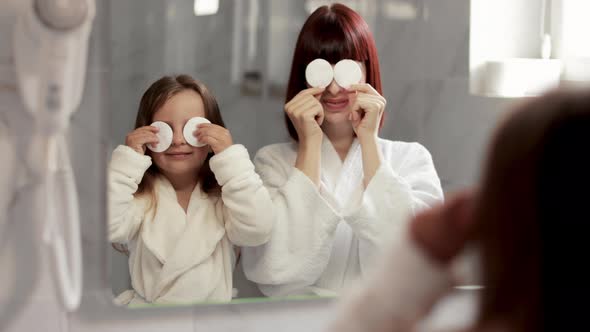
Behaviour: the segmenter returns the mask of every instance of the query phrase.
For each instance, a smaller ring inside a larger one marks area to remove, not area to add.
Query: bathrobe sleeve
[[[453,279],[448,267],[433,260],[424,253],[410,238],[409,234],[404,236],[401,240],[389,246],[380,261],[379,268],[371,271],[366,279],[361,281],[347,293],[337,305],[336,316],[328,331],[348,332],[373,331],[377,332],[394,331],[413,331],[416,323],[426,316],[436,301],[448,293],[451,289]]]
[[[275,145],[263,148],[257,154],[254,160],[256,168],[269,192],[273,204],[267,210],[275,210],[275,224],[269,241],[264,245],[254,248],[245,248],[242,252],[244,272],[249,280],[256,282],[263,293],[268,296],[280,296],[289,295],[315,283],[327,266],[337,225],[341,218],[324,199],[309,178],[293,166]]]
[[[350,226],[359,239],[359,256],[361,271],[364,275],[371,265],[371,261],[376,257],[387,242],[400,238],[401,232],[405,230],[407,222],[415,213],[436,203],[443,200],[443,194],[438,176],[434,167],[430,153],[421,145],[417,143],[405,143],[402,148],[390,146],[393,151],[384,151],[384,160],[357,203],[344,210],[344,219]],[[403,154],[402,162],[393,162],[392,154]]]
[[[139,228],[145,212],[143,204],[134,195],[144,174],[151,164],[151,157],[139,154],[128,146],[120,145],[114,150],[109,167],[108,176],[108,189],[109,211],[108,225],[109,241],[117,243],[126,243],[135,235]]]
[[[272,204],[270,197],[259,176],[256,172],[253,164],[250,160],[247,150],[243,145],[232,145],[219,154],[212,157],[210,161],[210,166],[218,182],[222,187],[223,215],[227,234],[232,243],[241,246],[257,246],[265,243],[269,239],[274,221],[274,211],[268,207]]]

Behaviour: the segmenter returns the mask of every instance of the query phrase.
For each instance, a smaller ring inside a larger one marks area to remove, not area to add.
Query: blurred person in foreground
[[[473,325],[463,331],[577,331],[587,324],[584,314],[590,294],[590,272],[586,266],[588,249],[585,243],[590,225],[587,203],[590,184],[590,160],[588,146],[590,142],[590,91],[556,91],[528,101],[518,107],[500,124],[491,142],[481,181],[473,190],[460,193],[440,205],[418,215],[412,220],[404,241],[398,242],[381,260],[381,264],[364,283],[348,294],[340,304],[336,320],[331,327],[334,331],[413,331],[439,299],[452,290],[453,281],[450,265],[466,245],[474,245],[481,254],[481,273],[484,285],[479,302],[478,315]]]

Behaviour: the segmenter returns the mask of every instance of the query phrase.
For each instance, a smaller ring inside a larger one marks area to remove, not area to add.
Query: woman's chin
[[[324,124],[337,125],[342,125],[351,126],[351,123],[348,117],[349,112],[341,112],[335,113],[325,112],[324,117]]]

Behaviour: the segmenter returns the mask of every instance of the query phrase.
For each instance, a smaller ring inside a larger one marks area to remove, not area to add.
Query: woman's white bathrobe
[[[383,162],[365,189],[363,185],[363,171],[361,145],[355,139],[343,163],[328,138],[323,139],[321,155],[321,182],[319,190],[307,176],[294,167],[297,155],[296,143],[275,144],[262,148],[255,157],[254,164],[271,196],[276,217],[271,239],[264,245],[254,248],[246,248],[242,252],[244,270],[247,278],[257,283],[262,292],[268,296],[303,295],[334,295],[367,272],[373,259],[380,251],[384,242],[391,241],[404,229],[410,215],[443,199],[442,189],[429,152],[421,144],[400,142],[379,139],[378,143],[383,157]]]
[[[198,185],[193,192],[186,213],[177,200],[176,192],[168,180],[161,176],[156,182],[157,205],[155,215],[149,209],[149,195],[134,196],[142,177],[151,164],[151,157],[139,154],[127,146],[118,146],[113,153],[109,171],[109,236],[111,242],[127,244],[130,252],[129,267],[133,290],[125,292],[119,296],[118,302],[131,304],[148,303],[186,303],[198,301],[227,301],[232,299],[232,274],[235,260],[232,245],[245,246],[261,245],[268,240],[274,221],[272,211],[267,210],[271,200],[249,158],[247,150],[242,145],[233,145],[210,159],[210,167],[222,189],[221,198],[203,193]]]
[[[347,291],[343,299],[338,303],[335,319],[327,330],[331,332],[398,331],[476,331],[460,325],[476,319],[476,308],[467,306],[463,308],[465,312],[461,311],[461,319],[454,322],[454,327],[449,321],[436,324],[422,324],[434,305],[446,295],[451,293],[455,278],[450,265],[443,265],[429,256],[414,240],[407,232],[400,236],[399,240],[389,246],[380,261],[379,267],[372,271],[367,278]],[[496,329],[479,329],[477,331],[504,331]]]

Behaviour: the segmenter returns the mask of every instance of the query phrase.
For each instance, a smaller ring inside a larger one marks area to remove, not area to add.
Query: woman
[[[467,242],[474,241],[481,251],[483,281],[485,286],[480,303],[479,318],[470,331],[574,331],[587,324],[585,314],[590,293],[586,240],[590,226],[587,210],[587,191],[590,186],[590,158],[587,152],[590,129],[590,92],[555,92],[522,106],[500,126],[492,143],[481,184],[476,192],[464,193],[431,210],[415,217],[404,245],[396,244],[385,258],[383,267],[369,278],[368,282],[345,301],[333,331],[392,331],[413,330],[415,323],[451,285],[449,267]]]
[[[336,4],[318,8],[306,21],[300,33],[296,44],[286,97],[285,118],[288,130],[294,142],[267,146],[259,151],[254,160],[257,171],[271,194],[276,220],[270,241],[264,246],[243,249],[243,265],[246,276],[258,284],[262,292],[269,296],[300,295],[332,295],[361,276],[370,268],[372,259],[390,235],[402,230],[409,215],[442,200],[442,190],[429,153],[424,147],[416,143],[395,142],[378,138],[378,131],[382,124],[386,101],[382,95],[378,59],[374,40],[365,21],[356,12],[343,5]],[[344,89],[334,80],[325,88],[309,88],[305,76],[306,66],[316,58],[327,60],[332,66],[344,59],[354,60],[361,67],[362,75],[361,82]]]

